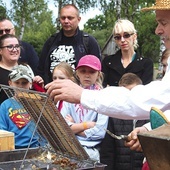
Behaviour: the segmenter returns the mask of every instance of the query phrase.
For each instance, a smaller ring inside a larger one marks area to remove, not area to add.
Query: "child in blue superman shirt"
[[[43,137],[39,135],[37,131],[33,130],[35,129],[35,124],[31,119],[30,115],[28,114],[22,105],[22,104],[15,100],[15,96],[4,101],[0,106],[0,129],[6,130],[14,133],[15,135],[15,149],[27,148],[28,146],[32,148],[35,147],[41,146],[45,144],[45,141]],[[13,87],[23,88],[26,89],[31,89],[34,76],[34,75],[31,69],[28,65],[23,65],[21,64],[14,67],[9,75],[9,85]],[[34,131],[35,131],[35,133],[32,139],[32,135]]]

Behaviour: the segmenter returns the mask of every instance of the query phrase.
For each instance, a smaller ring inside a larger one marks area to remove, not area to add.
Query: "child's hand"
[[[88,129],[93,128],[96,124],[97,123],[92,121],[90,122],[91,121],[87,122],[87,125]]]
[[[75,123],[71,115],[69,115],[69,114],[65,116],[65,120],[69,122]]]
[[[43,81],[42,77],[38,76],[36,76],[33,78],[33,82],[34,82],[38,84],[42,86],[40,87],[44,87],[44,79]]]

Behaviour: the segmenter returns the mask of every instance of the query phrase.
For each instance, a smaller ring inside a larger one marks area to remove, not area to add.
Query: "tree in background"
[[[52,20],[52,14],[51,12],[47,12],[45,9],[41,12],[41,14],[36,17],[36,19],[29,21],[29,23],[25,28],[25,33],[23,37],[23,40],[28,42],[33,45],[39,55],[45,42],[50,36],[56,32],[56,28],[55,25]]]
[[[33,45],[38,54],[40,54],[40,52],[44,43],[51,34],[55,33],[55,26],[52,20],[52,11],[49,10],[48,7],[47,3],[42,0],[11,0],[10,7],[11,5],[11,9],[9,9],[9,13],[10,13],[9,17],[13,22],[15,26],[17,36],[24,41],[26,41]]]
[[[87,12],[85,11],[89,10],[89,8],[97,7],[98,4],[99,6],[99,1],[93,0],[82,0],[84,1],[80,0],[54,0],[55,5],[57,6],[59,5],[60,7],[66,4],[75,4],[80,11],[82,13]]]
[[[141,12],[139,16],[140,16],[139,18],[134,20],[135,22],[136,27],[138,36],[138,41],[139,47],[138,49],[140,53],[141,54],[146,57],[151,57],[154,62],[158,62],[159,61],[160,53],[160,38],[155,33],[155,29],[157,24],[155,21],[155,13],[151,12]]]
[[[11,4],[11,8],[10,12],[11,12],[10,18],[18,25],[16,25],[18,28],[19,39],[22,39],[24,32],[24,31],[26,24],[27,23],[33,19],[37,19],[36,18],[38,12],[40,15],[41,9],[43,9],[45,5],[43,0],[34,0],[36,1],[28,0],[11,0],[10,6]]]
[[[7,10],[4,3],[0,0],[0,19],[5,18],[6,18],[7,14]]]
[[[112,31],[113,27],[114,26],[109,25],[107,21],[106,22],[106,18],[105,15],[99,15],[92,19],[89,19],[84,26],[84,31],[94,36],[98,42],[100,46],[101,50],[103,48],[106,42]]]

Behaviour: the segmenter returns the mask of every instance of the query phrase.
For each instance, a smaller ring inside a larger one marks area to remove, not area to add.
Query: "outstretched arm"
[[[83,91],[83,88],[78,85],[72,81],[70,80],[56,80],[46,85],[45,87],[47,90],[47,92],[53,100],[57,103],[57,101],[63,100],[71,103],[80,103],[81,95]]]
[[[55,102],[62,100],[73,103],[81,103],[84,108],[90,109],[102,114],[112,117],[128,120],[126,119],[139,119],[137,120],[149,119],[149,114],[151,107],[155,106],[162,110],[170,106],[169,98],[170,92],[170,79],[163,79],[165,80],[159,81],[154,81],[146,85],[139,85],[135,86],[131,91],[123,87],[110,86],[98,91],[99,90],[90,90],[84,89],[70,80],[57,80],[46,85],[45,88],[47,88],[47,92],[50,96]]]

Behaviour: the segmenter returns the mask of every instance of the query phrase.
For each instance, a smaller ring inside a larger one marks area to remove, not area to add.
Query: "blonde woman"
[[[126,19],[120,19],[115,22],[115,24],[113,30],[113,37],[115,42],[119,48],[119,50],[113,55],[112,55],[105,57],[102,63],[102,70],[105,76],[104,81],[104,86],[118,86],[118,83],[123,74],[128,73],[126,72],[131,72],[137,75],[141,78],[143,84],[147,84],[152,81],[153,77],[153,63],[151,59],[142,57],[137,53],[137,49],[138,45],[137,40],[137,31],[134,26],[134,24],[130,21]]]

